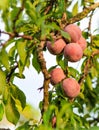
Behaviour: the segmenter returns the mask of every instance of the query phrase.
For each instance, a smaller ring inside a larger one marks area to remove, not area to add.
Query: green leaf
[[[49,73],[58,66],[56,64],[55,66],[51,66],[48,70]]]
[[[17,41],[16,45],[17,49],[20,59],[20,60],[23,66],[25,64],[27,55],[26,48],[26,46],[27,42],[25,41]]]
[[[73,17],[73,15],[70,11],[66,10],[67,19],[69,19]]]
[[[0,9],[3,9],[4,10],[8,8],[9,2],[8,0],[2,0],[4,1],[0,1]]]
[[[26,1],[25,4],[26,9],[26,13],[30,16],[33,21],[33,23],[36,23],[37,19],[37,15],[36,10],[32,3],[30,1]]]
[[[67,69],[68,73],[68,75],[73,77],[77,79],[81,78],[80,77],[79,71],[76,69],[72,67],[68,67]]]
[[[58,30],[59,32],[60,28],[55,22],[54,22],[46,24],[45,23],[44,21],[41,22],[39,21],[41,25],[41,36],[42,38],[46,36],[46,35],[50,35],[50,32],[53,30]]]
[[[23,74],[20,75],[20,73],[16,73],[13,75],[21,79],[25,79],[25,75]]]
[[[78,12],[78,0],[73,7],[72,12],[73,16],[75,16]]]
[[[6,77],[5,73],[1,70],[0,71],[0,94],[2,94],[5,88],[6,84]]]
[[[25,67],[19,59],[18,65],[19,71],[19,75],[17,73],[17,77],[18,76],[21,78],[23,78],[23,74],[24,68]]]
[[[23,109],[26,105],[26,97],[22,90],[21,90],[15,85],[10,83],[11,88],[11,92],[12,96],[15,101],[20,100],[18,101],[22,104],[21,105]]]
[[[41,69],[40,65],[38,61],[37,52],[35,50],[33,54],[32,64],[35,69],[39,74],[41,70]]]
[[[93,80],[93,78],[98,76],[98,72],[96,68],[93,66],[92,65],[90,72],[91,70],[91,74],[92,78]]]
[[[8,32],[12,32],[12,21],[10,19],[10,13],[8,8],[8,6],[6,10],[2,12],[2,18],[5,26],[5,30]],[[6,46],[6,45],[5,44],[5,46]]]
[[[24,70],[27,58],[27,52],[26,47],[27,41],[23,41],[19,40],[20,41],[17,41],[16,45],[17,51],[19,55],[19,60],[18,64],[19,72],[20,76],[22,76],[23,70]]]
[[[5,106],[5,113],[8,120],[10,122],[16,125],[20,117],[19,111],[18,113],[16,106],[15,107],[15,102],[14,101],[9,95],[7,103]]]
[[[7,102],[10,92],[8,91],[10,91],[8,83],[5,87],[3,95],[3,103],[6,104],[7,104]]]
[[[14,45],[13,47],[10,48],[9,53],[8,52],[9,57],[13,57],[14,59],[15,49],[16,49]]]
[[[62,29],[61,31],[61,35],[65,38],[68,43],[69,41],[70,43],[71,39],[70,35],[66,32],[65,33]]]
[[[0,122],[2,120],[4,112],[4,108],[2,103],[0,103]]]
[[[15,129],[18,130],[33,130],[29,127],[31,127],[29,124],[28,120],[27,122],[26,122],[22,125]]]
[[[58,65],[61,66],[62,69],[65,70],[66,70],[66,65],[67,67],[68,63],[67,59],[63,57],[63,54],[58,55],[56,56],[56,60]]]
[[[53,14],[56,19],[58,18],[62,18],[62,16],[66,9],[65,1],[63,0],[59,0],[61,1],[57,1],[57,7]]]
[[[11,12],[11,20],[13,21],[16,17],[20,9],[19,7],[14,7],[12,11]]]
[[[92,84],[92,80],[90,76],[88,74],[86,78],[86,83],[87,87],[91,90],[93,90]]]
[[[92,42],[93,40],[93,44],[95,47],[99,47],[99,34],[98,34],[94,36],[93,35]]]
[[[48,14],[43,16],[42,17],[41,15],[37,21],[37,23],[36,23],[39,28],[42,24],[43,23],[44,23],[47,18],[51,16],[52,15]]]
[[[54,29],[57,30],[60,30],[60,27],[54,22],[53,22],[49,24],[48,23],[47,28],[53,29],[52,30]]]
[[[0,60],[1,62],[8,71],[10,70],[10,67],[8,54],[4,48],[3,48],[0,53]]]
[[[9,0],[9,3],[12,8],[16,7],[17,3],[17,1],[15,0]]]

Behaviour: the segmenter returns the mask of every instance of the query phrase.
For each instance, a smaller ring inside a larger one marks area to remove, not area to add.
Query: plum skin
[[[68,33],[69,34],[71,38],[71,42],[77,42],[80,38],[82,34],[81,30],[80,29],[77,25],[73,24],[71,24],[67,25],[64,29],[64,31]]]
[[[81,36],[79,40],[77,42],[81,47],[83,51],[86,49],[87,45],[86,39],[82,36]]]
[[[60,68],[57,68],[53,69],[50,73],[51,77],[50,82],[51,80],[51,84],[55,85],[62,81],[66,76],[65,75],[62,69]]]
[[[57,40],[53,43],[49,41],[47,41],[47,47],[50,53],[54,55],[60,54],[63,50],[66,44],[64,40],[63,39],[59,39]]]
[[[64,49],[64,57],[68,59],[68,60],[72,62],[76,62],[80,60],[82,58],[83,54],[83,52],[79,44],[75,43],[70,43],[66,45]]]
[[[52,127],[54,128],[56,125],[56,119],[57,121],[56,116],[53,116],[52,119]]]
[[[70,98],[74,98],[78,96],[80,92],[80,85],[79,84],[75,79],[71,78],[66,78],[68,79],[64,79],[62,83],[62,89],[63,89],[66,96]]]

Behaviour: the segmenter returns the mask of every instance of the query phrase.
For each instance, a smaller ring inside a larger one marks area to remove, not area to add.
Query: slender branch
[[[11,38],[18,37],[20,37],[28,40],[32,40],[32,36],[26,35],[24,35],[13,33],[2,31],[1,32],[1,33],[9,35]]]
[[[91,60],[94,56],[99,54],[99,50],[97,50],[93,52],[90,57],[87,61],[85,65],[84,72],[82,76],[79,81],[80,86],[81,85],[85,79],[89,72],[89,70],[92,66],[93,65],[91,61]]]
[[[22,35],[18,34],[17,37],[21,37],[28,40],[32,40],[32,36],[26,35]]]
[[[9,83],[12,75],[15,71],[17,69],[18,65],[17,65],[15,66],[14,66],[8,74],[6,78],[7,82],[8,83]]]
[[[92,64],[91,63],[91,59],[89,58],[86,63],[85,66],[83,73],[83,74],[80,79],[79,82],[80,86],[82,84],[89,72],[89,68],[90,69]]]
[[[56,3],[56,0],[51,0],[48,5],[44,12],[45,15],[49,13],[49,12],[53,7],[54,3]]]
[[[37,50],[39,63],[40,63],[41,68],[44,78],[43,89],[44,87],[44,93],[43,94],[44,98],[43,102],[44,101],[43,109],[42,112],[45,112],[47,110],[49,102],[48,100],[49,96],[48,91],[50,80],[50,75],[47,70],[46,66],[46,62],[44,58],[43,52],[44,44],[45,46],[45,41],[41,41],[41,42],[38,46]]]
[[[1,33],[9,35],[10,37],[14,37],[16,35],[13,33],[2,31],[0,33],[3,34]]]
[[[94,10],[98,7],[99,7],[99,2],[98,2],[94,4],[89,7],[84,9],[81,13],[79,13],[75,16],[74,17],[69,19],[66,23],[67,24],[71,24],[79,21],[86,17],[90,12]]]
[[[93,59],[94,56],[99,54],[99,50],[97,50],[93,52],[91,56]]]
[[[91,31],[92,19],[94,12],[94,10],[93,10],[90,15],[89,24],[88,28],[89,32],[90,39],[90,43],[92,43],[92,36]]]

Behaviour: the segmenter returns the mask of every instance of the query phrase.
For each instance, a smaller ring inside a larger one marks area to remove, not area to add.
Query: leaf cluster
[[[99,92],[98,94],[99,85],[99,34],[95,33],[95,34],[91,33],[90,21],[92,21],[92,17],[94,14],[95,6],[93,10],[90,10],[90,7],[95,4],[94,0],[82,0],[76,2],[72,7],[71,12],[69,9],[74,2],[70,0],[5,0],[0,2],[0,6],[1,10],[0,12],[1,18],[5,26],[5,31],[0,30],[1,36],[4,34],[9,36],[8,40],[2,39],[0,41],[0,121],[2,120],[4,113],[10,122],[16,125],[18,122],[21,114],[19,108],[24,109],[26,105],[26,97],[23,91],[14,83],[15,77],[17,77],[20,79],[25,79],[24,71],[26,67],[29,68],[31,64],[34,69],[39,73],[42,72],[44,77],[44,81],[43,88],[45,85],[44,92],[44,99],[48,99],[48,103],[46,100],[40,102],[40,108],[42,116],[40,122],[31,122],[31,120],[27,121],[21,126],[15,129],[18,130],[28,129],[31,130],[40,130],[44,129],[53,130],[51,129],[60,130],[85,130],[89,128],[92,130],[96,130],[99,128],[97,127],[99,120]],[[84,16],[90,18],[88,27],[84,30],[82,30],[82,34],[87,42],[87,47],[84,53],[81,63],[80,70],[76,68],[69,66],[68,60],[63,57],[63,52],[56,56],[56,65],[51,67],[47,69],[45,59],[43,53],[47,51],[46,44],[47,40],[53,41],[54,38],[59,39],[60,37],[64,39],[67,43],[71,40],[69,34],[65,32],[63,28],[68,24],[73,23],[77,23],[80,27],[81,21]],[[64,94],[61,87],[61,83],[51,87],[49,80],[49,71],[57,66],[61,67],[65,73],[66,77],[73,77],[78,81],[81,86],[81,91],[78,97],[72,101],[67,98]],[[52,126],[52,119],[54,115],[56,118],[55,126]],[[44,107],[44,101],[47,106],[47,110],[44,112],[42,112]],[[82,13],[79,11],[82,7]],[[92,11],[92,15],[88,14]],[[82,14],[78,17],[80,12]],[[96,114],[96,117],[92,116]]]

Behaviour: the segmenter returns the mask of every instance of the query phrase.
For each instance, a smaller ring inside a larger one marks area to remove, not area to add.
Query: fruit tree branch
[[[11,67],[11,71],[7,74],[6,80],[8,84],[9,83],[12,76],[12,75],[18,67],[18,65],[16,65],[12,68]]]
[[[22,34],[24,35],[13,33],[2,31],[0,33],[6,34],[10,36],[9,37],[13,38],[16,37],[20,37],[28,40],[32,40],[32,36],[26,35]]]
[[[99,7],[99,2],[98,2],[94,4],[89,7],[84,9],[83,11],[79,13],[75,16],[74,17],[69,19],[66,23],[67,24],[71,24],[79,21],[86,17],[90,12],[94,10],[98,7]]]
[[[99,50],[97,50],[93,52],[92,53],[89,59],[86,61],[84,71],[82,76],[79,81],[80,86],[81,85],[85,79],[88,74],[90,69],[93,65],[91,61],[91,58],[92,60],[95,55],[99,55]]]
[[[48,95],[48,91],[50,80],[50,75],[47,70],[46,66],[46,62],[44,58],[43,52],[44,44],[45,46],[45,41],[41,41],[41,42],[38,46],[37,50],[39,63],[40,63],[41,68],[44,78],[43,89],[44,87],[44,96],[43,94],[44,99],[43,102],[44,100],[43,111],[44,112],[47,110],[49,102],[48,100],[49,96]]]

